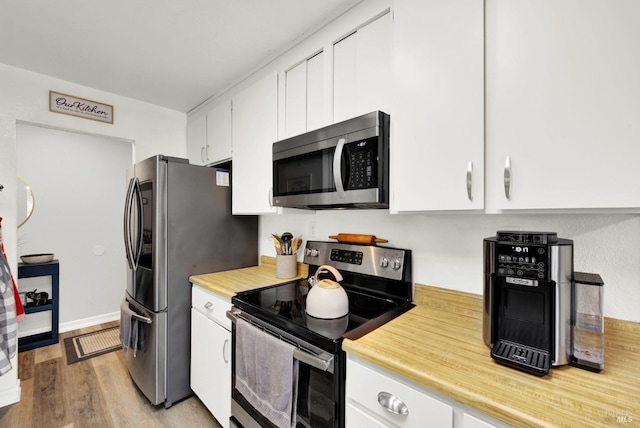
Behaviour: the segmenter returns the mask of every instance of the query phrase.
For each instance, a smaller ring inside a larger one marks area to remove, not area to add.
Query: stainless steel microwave
[[[389,208],[389,129],[390,115],[380,111],[376,111],[367,114],[283,140],[273,144],[273,206],[312,209],[361,208]]]

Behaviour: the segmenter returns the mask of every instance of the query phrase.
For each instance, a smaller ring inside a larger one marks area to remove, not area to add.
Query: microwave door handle
[[[341,165],[341,161],[345,143],[346,143],[346,138],[340,138],[336,146],[334,154],[333,163],[333,174],[336,191],[338,198],[343,199],[346,197],[344,189],[342,182]]]

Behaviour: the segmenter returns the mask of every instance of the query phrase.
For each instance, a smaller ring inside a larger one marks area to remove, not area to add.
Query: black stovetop
[[[305,309],[306,296],[309,290],[307,280],[296,280],[288,283],[242,292],[232,298],[233,305],[243,311],[283,330],[299,337],[329,352],[334,353],[340,351],[343,338],[356,339],[405,312],[414,306],[410,301],[392,296],[375,296],[344,286],[349,300],[349,314],[342,318],[331,320],[317,319],[306,314]]]

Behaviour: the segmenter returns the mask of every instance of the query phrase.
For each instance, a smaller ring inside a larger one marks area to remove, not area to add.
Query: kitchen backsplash
[[[328,240],[328,236],[340,233],[355,233],[372,234],[389,240],[389,246],[413,249],[413,280],[417,283],[482,294],[482,240],[502,229],[552,231],[565,238],[575,240],[575,270],[600,274],[605,282],[605,316],[640,322],[640,216],[623,214],[552,214],[518,215],[456,214],[392,215],[382,210],[360,210],[356,211],[320,211],[260,217],[260,255],[275,256],[271,233],[287,229],[295,235],[301,235],[305,241],[309,239]]]

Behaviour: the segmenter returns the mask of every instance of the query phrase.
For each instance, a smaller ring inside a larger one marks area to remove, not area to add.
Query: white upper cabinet
[[[571,209],[640,208],[640,48],[640,3],[636,0],[540,0],[533,2],[502,0],[488,0],[486,4],[487,34],[487,208],[498,210],[521,209]]]
[[[207,140],[208,146],[207,157],[208,163],[216,163],[222,161],[231,159],[232,155],[232,113],[231,100],[227,100],[218,104],[207,112]]]
[[[189,117],[187,128],[187,154],[191,164],[200,165],[205,165],[231,159],[232,153],[231,124],[231,100],[226,100],[207,107],[206,113],[196,113],[196,115]]]
[[[204,165],[208,162],[206,161],[207,139],[207,120],[206,115],[203,114],[198,116],[188,118],[187,131],[187,155],[191,164],[200,165]]]
[[[395,0],[393,21],[395,101],[391,120],[391,212],[413,212],[447,210],[480,210],[484,208],[484,6],[482,0],[437,0],[421,1]]]
[[[285,139],[326,125],[323,118],[324,80],[323,66],[324,54],[321,52],[303,61],[285,72]]]
[[[378,18],[359,28],[353,33],[333,45],[333,92],[334,122],[338,122],[377,110],[381,110],[390,113],[392,84],[392,27],[391,14],[387,12]]]
[[[275,213],[276,209],[271,204],[272,170],[272,144],[277,141],[278,133],[278,77],[276,72],[266,75],[233,97],[232,129],[233,135],[232,214],[260,214]]]

